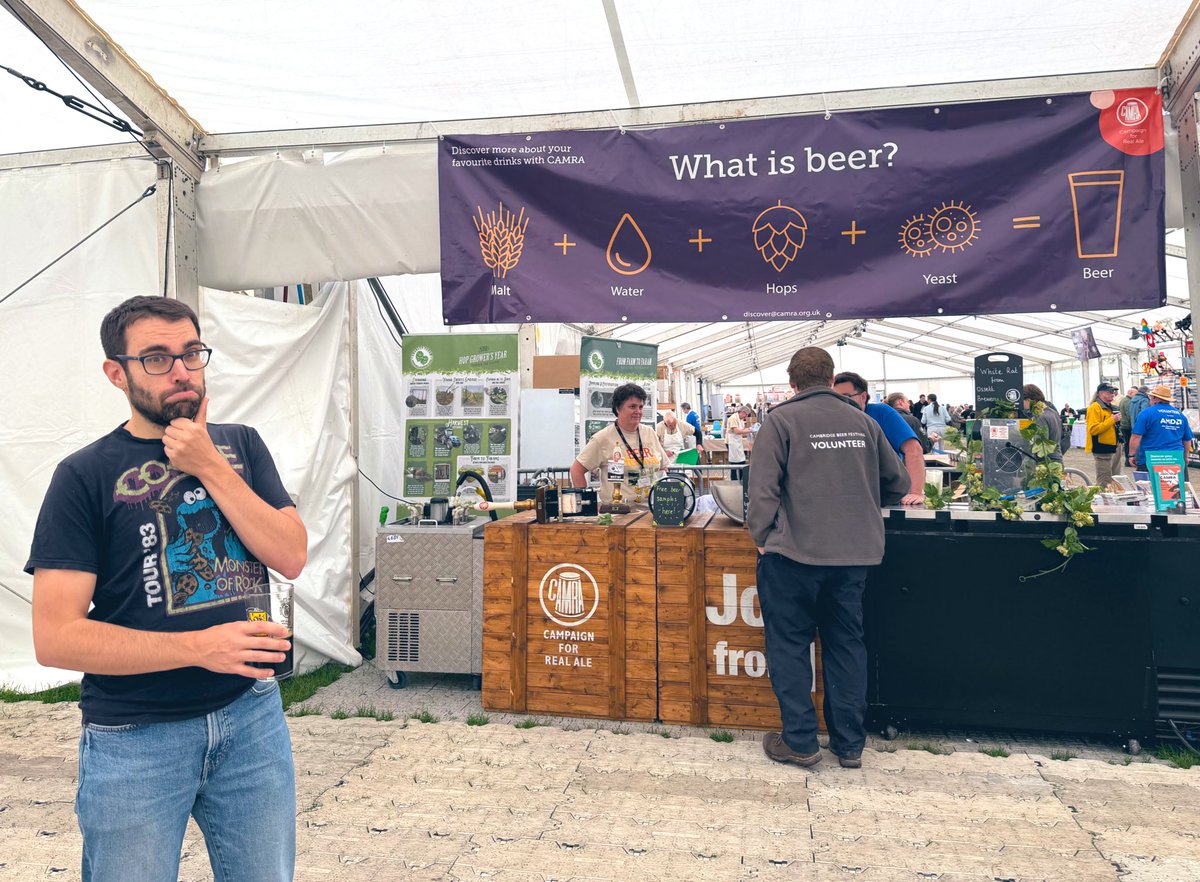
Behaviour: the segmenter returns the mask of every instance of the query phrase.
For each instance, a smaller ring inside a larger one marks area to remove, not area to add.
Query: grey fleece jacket
[[[876,422],[846,398],[825,387],[813,387],[772,408],[757,436],[750,467],[748,526],[756,546],[802,563],[827,566],[878,565],[884,554],[884,529],[880,507],[898,503],[910,489],[909,476]]]

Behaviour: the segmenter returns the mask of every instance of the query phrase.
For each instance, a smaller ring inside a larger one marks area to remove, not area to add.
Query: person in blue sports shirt
[[[1169,387],[1159,384],[1148,394],[1152,404],[1140,411],[1133,426],[1130,441],[1130,458],[1143,471],[1146,467],[1146,451],[1182,449],[1186,458],[1190,455],[1193,439],[1193,433],[1185,415],[1172,405],[1173,396]]]
[[[834,379],[833,391],[848,398],[879,424],[888,443],[900,458],[909,476],[911,484],[910,492],[902,498],[901,504],[907,506],[924,506],[925,465],[920,443],[916,435],[894,408],[884,404],[870,403],[866,381],[855,372],[840,372]]]

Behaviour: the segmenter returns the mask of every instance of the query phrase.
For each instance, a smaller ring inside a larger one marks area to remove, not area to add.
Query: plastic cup
[[[254,586],[242,597],[248,621],[269,621],[284,625],[287,629],[287,639],[292,644],[286,651],[284,661],[270,663],[256,662],[248,662],[252,666],[272,669],[274,679],[284,679],[294,674],[294,584],[287,582],[276,582]]]

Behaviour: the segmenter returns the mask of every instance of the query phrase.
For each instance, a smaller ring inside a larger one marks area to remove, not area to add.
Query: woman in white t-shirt
[[[612,406],[616,420],[592,436],[571,467],[572,486],[579,488],[587,487],[587,473],[599,468],[601,501],[612,502],[614,487],[620,486],[623,503],[644,505],[651,485],[665,468],[666,456],[655,429],[640,424],[647,394],[637,383],[627,383],[613,391]]]

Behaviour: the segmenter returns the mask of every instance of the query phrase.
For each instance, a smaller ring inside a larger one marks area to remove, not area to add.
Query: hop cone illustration
[[[486,266],[492,270],[495,277],[504,278],[507,272],[517,266],[522,254],[524,238],[529,219],[524,217],[524,208],[518,216],[504,208],[501,202],[497,211],[491,211],[485,216],[481,207],[477,206],[477,215],[471,218],[478,231],[481,255]]]
[[[779,272],[795,259],[804,245],[807,227],[807,221],[799,211],[789,206],[783,206],[781,199],[776,205],[763,211],[754,221],[753,228],[755,244],[763,259]]]

